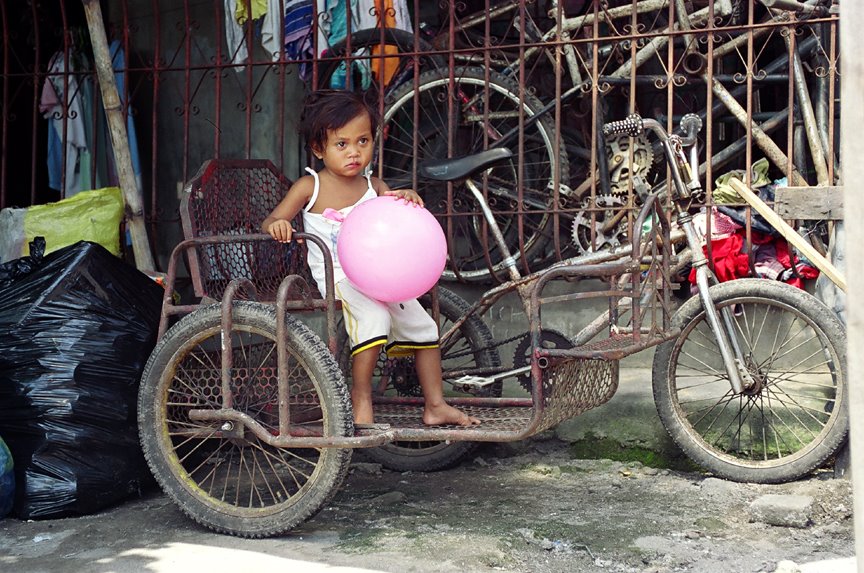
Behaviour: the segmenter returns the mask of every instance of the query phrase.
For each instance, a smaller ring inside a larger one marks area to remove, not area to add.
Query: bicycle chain
[[[517,341],[525,337],[530,336],[530,332],[524,332],[499,341],[494,341],[492,345],[485,346],[478,350],[486,350],[498,348],[506,344]],[[478,349],[472,348],[456,354],[448,354],[446,358],[458,358],[474,354]]]

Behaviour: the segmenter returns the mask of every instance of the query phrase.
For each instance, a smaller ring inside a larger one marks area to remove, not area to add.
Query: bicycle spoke
[[[176,396],[166,405],[176,413],[168,418],[169,436],[173,439],[179,462],[194,481],[211,496],[226,503],[240,507],[263,507],[287,500],[310,479],[322,451],[313,449],[304,456],[267,445],[251,435],[239,444],[219,436],[219,430],[211,425],[189,421],[187,411],[193,409],[218,409],[221,405],[221,365],[218,351],[206,351],[200,343],[179,365],[168,390],[168,396]],[[274,341],[255,337],[247,332],[235,331],[232,373],[232,389],[235,399],[234,408],[248,414],[266,427],[276,429],[278,420],[276,413],[278,406],[276,375],[276,345]],[[317,392],[309,382],[302,364],[292,359],[287,366],[287,375],[292,388],[291,405],[292,413],[316,412]],[[321,416],[319,412],[315,420],[304,420],[308,424],[321,424]],[[308,466],[311,471],[303,471],[298,464]]]
[[[731,323],[749,375],[749,385],[738,395],[733,394],[713,334],[701,309],[688,324],[676,343],[669,376],[674,381],[673,400],[684,419],[683,427],[700,445],[698,449],[720,459],[736,467],[747,468],[767,467],[792,456],[807,457],[832,428],[830,424],[838,409],[836,359],[822,330],[816,328],[813,316],[797,309],[798,297],[780,288],[777,300],[757,292],[754,297],[746,289],[756,292],[757,286],[746,287],[742,284],[725,290],[740,293],[738,297],[728,297],[717,302],[717,308],[725,313],[736,310]]]

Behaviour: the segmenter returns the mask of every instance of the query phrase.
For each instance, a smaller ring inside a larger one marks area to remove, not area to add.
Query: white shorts
[[[387,303],[371,299],[356,289],[346,278],[335,285],[335,297],[341,301],[346,330],[350,340],[352,356],[366,349],[385,344],[388,354],[402,354],[418,349],[437,348],[439,336],[438,325],[417,300],[402,302]]]

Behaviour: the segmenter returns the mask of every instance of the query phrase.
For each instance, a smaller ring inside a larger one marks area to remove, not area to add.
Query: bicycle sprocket
[[[542,329],[540,343],[543,348],[550,349],[569,349],[574,347],[573,342],[563,334],[553,329]],[[529,365],[531,360],[531,342],[530,335],[526,333],[519,342],[514,351],[513,366],[517,368]],[[532,383],[531,376],[528,372],[516,376],[523,389],[530,392]]]
[[[626,203],[626,197],[615,195],[597,195],[593,202],[591,197],[586,197],[582,202],[582,210],[576,213],[573,221],[571,233],[572,240],[580,254],[618,247],[626,240],[628,220],[623,210]]]
[[[381,372],[381,378],[388,378],[389,386],[396,390],[399,396],[415,397],[422,396],[422,391],[416,371],[414,356],[387,357],[382,351],[382,357],[379,361]]]

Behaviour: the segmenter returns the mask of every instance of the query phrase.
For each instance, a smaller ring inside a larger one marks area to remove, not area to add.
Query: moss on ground
[[[661,469],[669,469],[681,471],[697,471],[701,469],[680,452],[674,453],[663,453],[634,445],[625,445],[618,441],[613,439],[598,437],[592,434],[586,434],[586,438],[570,443],[568,452],[573,459],[608,459],[623,462],[639,462],[645,466]]]
[[[335,547],[347,553],[355,552],[358,553],[370,552],[378,548],[381,537],[385,534],[385,531],[380,529],[368,527],[363,529],[353,529],[345,531],[340,535],[340,539]]]

